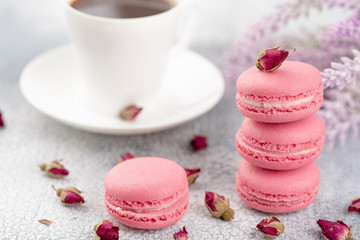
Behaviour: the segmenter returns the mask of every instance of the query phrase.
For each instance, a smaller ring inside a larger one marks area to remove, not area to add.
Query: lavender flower
[[[360,77],[360,52],[357,50],[352,50],[355,57],[352,61],[349,57],[342,57],[341,60],[344,63],[339,63],[331,62],[331,68],[324,69],[322,73],[324,88],[332,87],[337,87],[340,91],[351,83],[354,87],[358,78]]]
[[[353,41],[356,39],[360,39],[360,23],[359,19],[355,18],[350,18],[340,22],[332,26],[330,26],[328,30],[322,34],[320,38],[320,42],[322,47],[325,51],[333,50],[335,47],[339,51],[341,55],[345,55],[347,50],[353,48],[359,48],[360,42],[358,41]]]
[[[347,136],[349,131],[353,132],[353,137],[357,137],[360,124],[360,52],[357,50],[352,50],[355,57],[353,60],[343,56],[341,59],[343,63],[332,63],[332,68],[325,69],[322,73],[323,77],[324,87],[327,88],[324,93],[324,102],[322,108],[319,113],[323,118],[327,126],[327,143],[331,149],[334,145],[337,139],[342,146],[346,143]]]

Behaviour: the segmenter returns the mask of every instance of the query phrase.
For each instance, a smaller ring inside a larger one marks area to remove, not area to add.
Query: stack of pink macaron
[[[272,72],[265,72],[253,67],[242,73],[237,80],[237,90],[236,100],[239,111],[247,117],[236,135],[237,150],[244,159],[240,163],[236,179],[236,188],[239,196],[247,205],[261,211],[275,213],[282,213],[296,211],[305,207],[314,201],[317,195],[320,181],[320,171],[314,160],[318,158],[322,150],[322,146],[325,139],[325,125],[323,121],[316,113],[323,101],[323,87],[320,72],[313,66],[305,63],[293,61],[285,61],[280,68]]]

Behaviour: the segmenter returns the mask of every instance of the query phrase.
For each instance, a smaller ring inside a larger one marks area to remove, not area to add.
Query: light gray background
[[[19,76],[26,63],[39,54],[54,47],[68,43],[66,25],[61,6],[61,1],[37,0],[16,1],[2,0],[0,4],[0,107],[6,122],[6,128],[0,130],[0,239],[95,239],[92,226],[103,219],[111,219],[104,208],[103,201],[103,179],[108,170],[116,164],[117,157],[127,151],[133,152],[140,156],[152,155],[172,159],[185,167],[201,167],[203,171],[195,184],[190,187],[190,207],[181,221],[165,229],[147,231],[133,229],[120,225],[120,239],[173,239],[173,234],[185,225],[189,233],[189,239],[264,239],[254,229],[259,221],[272,215],[253,210],[244,205],[237,196],[234,185],[235,175],[240,158],[235,148],[234,136],[244,118],[236,109],[234,97],[235,90],[232,86],[221,101],[213,110],[193,121],[178,127],[162,132],[138,136],[108,136],[80,131],[61,124],[43,115],[27,103],[21,95],[18,85]],[[285,233],[278,239],[322,239],[315,220],[322,218],[334,221],[340,219],[353,226],[353,231],[356,238],[360,236],[359,214],[346,212],[350,199],[360,196],[359,140],[352,140],[344,147],[324,152],[317,161],[321,170],[321,184],[318,199],[310,206],[296,213],[277,215],[286,226]],[[202,12],[203,17],[191,48],[203,55],[219,66],[219,60],[235,40],[249,25],[257,21],[259,17],[268,12],[277,1],[197,0]],[[226,222],[212,218],[204,206],[203,199],[205,190],[213,191],[230,198],[232,207],[236,213],[234,221]],[[85,197],[86,203],[80,208],[63,207],[51,187],[52,183],[59,188],[72,185],[86,192]],[[65,158],[64,164],[70,171],[70,175],[62,180],[51,179],[38,169],[38,164],[58,158]],[[188,148],[188,143],[194,134],[203,134],[208,136],[209,146],[206,150],[194,153]],[[54,223],[49,228],[36,221],[42,218],[51,219]]]

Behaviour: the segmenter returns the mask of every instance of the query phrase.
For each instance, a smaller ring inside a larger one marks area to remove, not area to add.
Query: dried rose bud
[[[124,120],[131,121],[135,119],[137,115],[141,112],[142,108],[137,106],[134,104],[133,104],[126,107],[122,110],[120,114],[120,118]]]
[[[120,163],[127,160],[132,159],[136,157],[135,154],[129,153],[131,152],[126,152],[125,154],[121,155],[118,159],[118,163]]]
[[[337,220],[337,222],[333,222],[325,220],[319,219],[317,222],[322,231],[322,233],[326,239],[331,240],[353,240],[352,236],[351,238],[352,232],[351,228],[346,225],[343,221]]]
[[[40,169],[43,171],[44,171],[50,176],[54,178],[62,178],[70,173],[68,171],[62,164],[59,163],[64,160],[62,159],[58,159],[60,160],[55,160],[51,162],[46,164],[46,163],[40,165]]]
[[[218,218],[222,217],[221,218],[226,221],[233,219],[235,214],[233,209],[230,208],[230,201],[229,199],[225,199],[225,197],[212,192],[206,192],[205,197],[205,205],[213,217]]]
[[[79,190],[73,187],[69,187],[56,189],[54,186],[52,186],[55,191],[60,198],[62,203],[63,203],[66,205],[70,205],[79,206],[85,202],[84,198],[81,195],[82,191]]]
[[[4,122],[2,118],[2,114],[0,111],[0,127],[4,127],[5,126]]]
[[[349,212],[354,212],[352,211],[360,212],[360,198],[355,198],[357,199],[354,199],[348,209]]]
[[[119,229],[119,227],[113,225],[113,223],[107,220],[105,220],[99,223],[94,226],[94,229],[97,239],[104,240],[112,240],[119,239],[119,233],[118,235]]]
[[[207,147],[207,138],[205,136],[199,135],[195,135],[191,141],[190,144],[195,152],[196,151],[203,149]]]
[[[285,228],[283,224],[281,223],[279,219],[273,216],[272,216],[267,219],[264,219],[256,226],[258,231],[262,233],[266,238],[270,238],[269,239],[278,237],[280,234],[284,232]]]
[[[188,238],[187,234],[188,234],[184,225],[183,229],[178,232],[174,234],[174,239],[177,240],[187,240]]]
[[[185,172],[186,171],[188,183],[189,185],[195,182],[195,181],[199,175],[201,171],[201,169],[200,168],[190,169],[184,168]]]
[[[273,71],[280,67],[281,65],[289,55],[289,52],[283,49],[279,50],[279,49],[284,43],[279,46],[274,48],[268,49],[267,49],[263,52],[260,53],[257,58],[256,64],[257,68],[261,70],[262,71],[266,71],[268,72]],[[294,47],[293,52],[294,53],[296,49]]]

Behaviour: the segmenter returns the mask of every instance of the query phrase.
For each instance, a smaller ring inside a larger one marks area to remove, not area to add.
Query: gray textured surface
[[[18,86],[18,77],[26,63],[41,52],[67,42],[66,27],[60,8],[61,4],[46,0],[30,0],[19,2],[8,0],[1,0],[0,5],[0,27],[1,31],[0,46],[0,108],[4,113],[6,128],[0,130],[0,239],[95,239],[92,228],[94,224],[104,219],[111,219],[103,207],[103,180],[106,173],[116,162],[117,156],[129,150],[140,156],[152,155],[173,159],[185,167],[201,167],[204,171],[195,184],[190,187],[191,196],[189,209],[183,219],[174,225],[164,229],[147,231],[133,229],[119,225],[121,239],[172,239],[175,232],[185,225],[189,233],[189,239],[264,239],[254,229],[257,223],[270,215],[253,210],[245,206],[237,197],[234,185],[235,175],[240,158],[235,148],[234,136],[241,124],[242,116],[236,109],[233,90],[229,90],[224,98],[213,110],[193,121],[178,127],[162,132],[138,136],[128,136],[124,137],[100,135],[85,132],[68,127],[56,122],[40,113],[27,103],[21,95]],[[340,219],[353,226],[354,235],[357,239],[360,235],[359,213],[347,213],[348,202],[353,198],[360,195],[359,183],[360,179],[360,140],[352,140],[344,148],[325,151],[317,161],[322,173],[319,196],[313,204],[305,209],[295,213],[277,215],[283,222],[286,228],[285,233],[278,239],[322,239],[315,220],[319,218],[334,220]],[[218,59],[228,47],[238,33],[236,27],[245,28],[236,21],[231,25],[228,19],[232,17],[240,21],[243,16],[239,16],[236,7],[240,7],[237,0],[213,1],[205,5],[205,0],[198,0],[203,7],[204,18],[192,48],[216,63]],[[231,199],[231,205],[236,213],[235,219],[229,222],[224,222],[211,217],[203,204],[203,197],[206,190],[217,192]],[[80,208],[70,208],[62,206],[51,187],[52,183],[58,187],[72,185],[86,192],[86,203]],[[37,165],[57,158],[64,158],[66,167],[70,170],[70,175],[61,181],[46,177],[39,169]],[[210,146],[206,150],[194,153],[187,146],[193,134],[203,134],[208,136]],[[54,221],[53,225],[47,227],[37,222],[41,217]],[[226,9],[226,4],[234,6]]]

